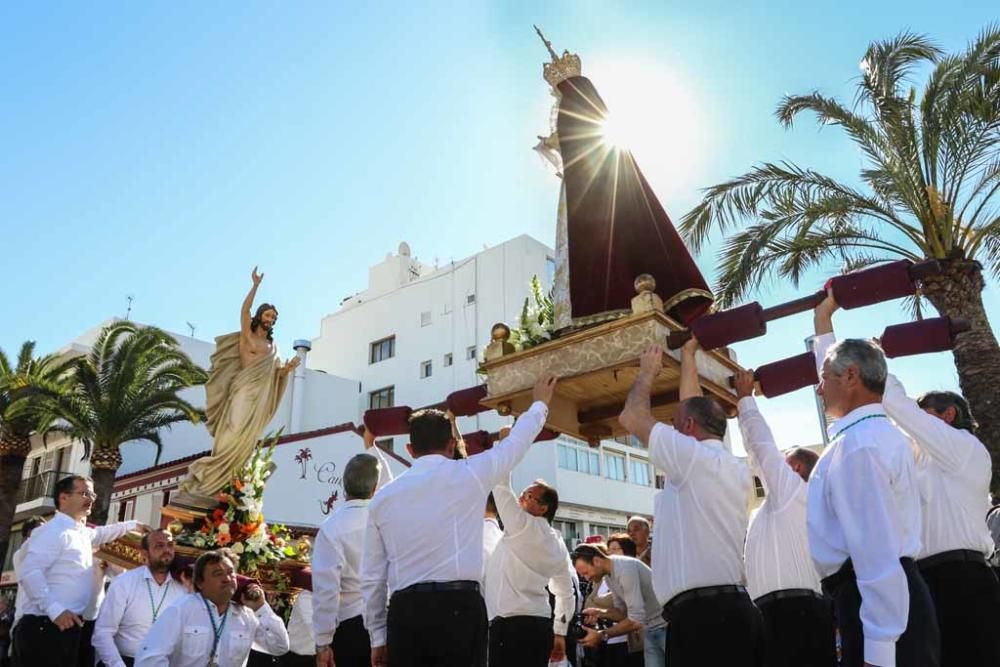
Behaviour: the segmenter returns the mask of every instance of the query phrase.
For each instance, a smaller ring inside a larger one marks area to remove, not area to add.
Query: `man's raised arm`
[[[802,480],[786,463],[775,442],[772,432],[763,416],[759,411],[753,397],[754,375],[752,370],[738,372],[735,376],[735,386],[738,399],[739,424],[743,438],[744,446],[753,458],[759,468],[767,493],[775,507],[780,508],[801,488]]]
[[[494,486],[504,480],[525,455],[544,425],[548,417],[548,405],[553,396],[557,378],[551,375],[544,375],[538,379],[533,390],[533,403],[530,409],[519,417],[506,438],[499,442],[491,449],[464,460],[483,485],[484,494],[488,493]]]

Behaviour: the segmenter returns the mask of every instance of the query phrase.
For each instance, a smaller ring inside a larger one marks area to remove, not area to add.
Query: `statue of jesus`
[[[282,365],[273,338],[273,330],[279,313],[274,305],[264,302],[251,317],[251,311],[258,288],[264,276],[255,266],[252,273],[252,287],[242,303],[240,331],[217,337],[206,387],[206,405],[207,427],[214,440],[212,454],[190,464],[187,478],[181,483],[180,490],[190,504],[214,503],[213,498],[234,476],[250,457],[265,428],[276,412],[287,383],[287,376],[300,364],[297,355]]]

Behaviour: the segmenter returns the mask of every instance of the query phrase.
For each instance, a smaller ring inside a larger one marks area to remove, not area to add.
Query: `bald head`
[[[787,453],[785,459],[787,464],[807,482],[818,460],[819,456],[816,452],[809,449],[803,448],[794,448]]]
[[[714,400],[703,396],[696,396],[684,400],[679,404],[674,417],[674,426],[680,432],[700,440],[709,439],[721,439],[725,436],[727,421],[727,416],[721,405]]]

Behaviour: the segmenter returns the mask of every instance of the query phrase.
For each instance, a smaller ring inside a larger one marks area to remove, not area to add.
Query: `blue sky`
[[[636,149],[637,159],[675,221],[698,201],[698,189],[742,172],[758,160],[791,159],[844,179],[854,179],[861,159],[846,137],[805,121],[785,132],[771,116],[781,95],[815,89],[849,100],[867,42],[908,29],[931,34],[948,50],[961,49],[997,12],[993,2],[952,5],[925,2],[739,3],[456,2],[452,3],[6,3],[0,6],[0,128],[0,231],[7,290],[0,346],[10,354],[27,338],[49,352],[105,318],[123,315],[131,293],[134,319],[184,333],[190,320],[202,339],[233,329],[254,263],[268,274],[260,297],[280,305],[279,341],[287,351],[293,338],[316,336],[321,318],[366,283],[366,269],[406,239],[421,260],[460,258],[524,232],[552,244],[558,184],[529,148],[546,132],[551,99],[540,73],[545,54],[531,27],[540,24],[557,47],[576,51],[613,112],[616,98],[644,108],[649,140]],[[774,324],[767,338],[736,346],[742,362],[753,366],[799,351],[812,320],[802,316]],[[912,391],[958,385],[949,354],[892,363]],[[807,392],[767,403],[784,446],[816,423]],[[873,335],[906,316],[895,303],[841,316],[844,335]],[[797,293],[786,285],[771,285],[757,296],[766,306]],[[992,281],[985,297],[994,323],[1000,320],[1000,298]],[[711,248],[698,259],[705,274],[715,275]],[[821,285],[824,273],[816,273],[800,291]]]

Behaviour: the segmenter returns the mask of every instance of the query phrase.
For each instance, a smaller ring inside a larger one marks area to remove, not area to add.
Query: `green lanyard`
[[[840,436],[854,426],[860,423],[869,419],[880,418],[889,418],[884,414],[873,414],[861,418],[857,420],[846,426],[835,434],[832,439],[834,440]]]
[[[154,624],[157,619],[158,614],[163,605],[166,596],[169,590],[170,582],[169,574],[159,604],[155,604],[151,585],[149,579],[145,579],[152,612],[152,617]]]
[[[216,625],[213,613],[207,599],[203,597],[203,601],[213,629],[214,634],[212,651],[209,663],[209,667],[217,666],[216,657],[221,636],[228,616],[229,605],[221,617],[221,622],[217,627]]]

